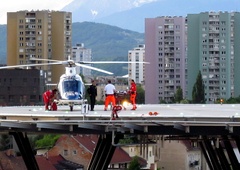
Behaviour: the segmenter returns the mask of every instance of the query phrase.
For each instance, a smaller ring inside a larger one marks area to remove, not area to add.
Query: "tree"
[[[200,70],[197,76],[197,78],[192,91],[192,102],[195,103],[205,103],[205,95],[204,86],[201,73]]]
[[[124,138],[119,140],[119,144],[125,145],[128,144],[126,145],[137,143],[139,143],[137,136],[138,135],[133,134],[129,135],[125,134],[127,135],[124,135]]]
[[[43,138],[36,141],[36,147],[39,148],[49,148],[53,146],[54,146],[55,143],[60,136],[61,135],[46,134],[48,135],[44,135]]]
[[[141,85],[137,85],[137,90],[136,103],[140,104],[144,104],[145,102],[145,92],[143,88],[142,89]]]
[[[182,99],[183,101],[183,95],[182,88],[180,87],[178,87],[174,97],[175,101],[175,102],[180,103],[181,101]]]
[[[140,170],[140,168],[141,170],[140,165],[138,161],[138,157],[136,156],[134,157],[133,158],[131,162],[130,162],[128,170]]]
[[[10,136],[6,134],[2,134],[0,137],[0,149],[1,151],[4,150],[11,148],[10,145],[11,147],[11,143]]]

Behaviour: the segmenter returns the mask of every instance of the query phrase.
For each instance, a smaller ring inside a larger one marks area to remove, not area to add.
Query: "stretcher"
[[[126,107],[124,105],[124,101],[128,100],[127,99],[127,95],[128,95],[127,91],[117,91],[115,94],[116,105],[119,106],[121,106],[125,111],[126,109]]]
[[[125,91],[118,91],[114,94],[116,102],[116,107],[115,105],[112,109],[111,119],[114,120],[117,118],[118,118],[118,114],[122,109],[126,110],[126,108],[123,103],[126,99],[127,101],[127,92]]]

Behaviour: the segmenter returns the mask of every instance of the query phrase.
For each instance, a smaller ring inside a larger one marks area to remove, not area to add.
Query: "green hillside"
[[[139,45],[144,43],[144,34],[122,29],[117,27],[104,24],[95,23],[89,22],[84,22],[80,23],[72,23],[72,44],[73,46],[79,43],[83,43],[86,48],[92,49],[92,56],[94,61],[106,60],[115,61],[127,61],[128,50],[130,50],[135,47]],[[0,25],[0,37],[1,35],[0,44],[0,64],[6,64],[6,25]],[[127,69],[126,71],[127,64],[105,64],[103,65],[95,65],[96,67],[108,70],[114,72],[114,74],[119,76],[127,74]],[[100,73],[93,72],[95,75],[99,75]]]
[[[72,38],[72,45],[75,45],[77,43],[84,43],[85,47],[92,49],[92,55],[94,61],[106,60],[115,61],[127,61],[128,51],[139,45],[144,43],[144,34],[139,33],[119,28],[120,27],[111,26],[104,24],[95,23],[89,22],[83,22],[81,23],[73,23],[72,28],[73,35]],[[104,69],[110,71],[114,72],[115,75],[121,76],[127,74],[127,64],[107,64],[103,65],[95,65],[96,67]],[[94,74],[100,74],[99,72]]]

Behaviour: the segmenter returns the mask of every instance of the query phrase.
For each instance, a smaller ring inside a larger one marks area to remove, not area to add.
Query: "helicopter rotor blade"
[[[70,60],[70,58],[67,60],[58,60],[46,59],[32,58],[31,59],[31,60],[36,61],[44,61],[53,62],[57,62],[63,65],[71,64],[72,66],[75,62],[72,60]]]
[[[76,63],[75,62],[76,65],[81,67],[90,69],[101,72],[108,74],[111,74],[109,75],[113,74],[113,73],[105,70],[94,67],[85,65],[84,64]]]
[[[32,64],[17,65],[9,66],[4,66],[0,67],[0,69],[16,68],[27,67],[39,66],[50,65],[59,65],[63,63],[57,62],[55,63],[46,63]]]
[[[123,63],[129,64],[133,63],[146,64],[151,64],[148,62],[142,62],[128,61],[83,61],[78,63],[83,64],[125,64]]]
[[[44,61],[57,62],[63,62],[60,60],[56,60],[48,59],[44,59],[40,58],[42,59],[38,58],[30,58],[30,60],[37,61]]]

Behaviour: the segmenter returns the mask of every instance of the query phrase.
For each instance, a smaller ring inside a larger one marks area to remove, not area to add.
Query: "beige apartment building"
[[[72,15],[70,12],[56,11],[42,10],[44,11],[28,11],[8,12],[7,15],[7,65],[17,65],[41,63],[46,61],[36,61],[30,59],[32,58],[46,59],[59,60],[66,60],[71,54]],[[51,66],[47,65],[45,66],[37,66],[38,69],[43,70],[42,74],[43,73],[46,79],[46,83],[58,83],[60,76],[64,73],[65,67],[62,65],[57,65]]]

